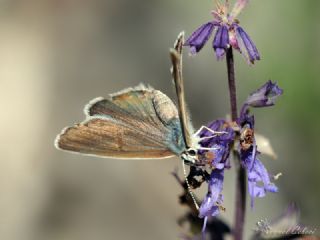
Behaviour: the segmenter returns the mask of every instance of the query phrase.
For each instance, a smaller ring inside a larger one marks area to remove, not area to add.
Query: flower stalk
[[[234,64],[233,51],[231,47],[230,46],[227,50],[226,59],[227,64],[228,80],[229,94],[230,98],[231,110],[231,115],[232,121],[236,121],[238,117],[237,108],[237,99],[236,92],[235,75]]]
[[[236,183],[236,191],[235,214],[235,222],[233,232],[235,240],[242,240],[243,236],[243,232],[245,216],[246,204],[246,174],[245,169],[241,166],[240,161],[239,153],[237,151],[233,151],[233,158],[238,164]],[[234,64],[233,51],[231,47],[229,47],[226,52],[226,58],[228,77],[228,83],[230,99],[231,111],[231,117],[232,121],[236,121],[238,119],[236,90],[235,75]]]
[[[242,240],[243,238],[243,232],[245,220],[246,202],[246,172],[244,168],[239,164],[237,171],[236,186],[236,192],[235,213],[235,221],[233,229],[234,239],[237,240]],[[234,152],[234,159],[240,162],[240,159],[238,153]]]

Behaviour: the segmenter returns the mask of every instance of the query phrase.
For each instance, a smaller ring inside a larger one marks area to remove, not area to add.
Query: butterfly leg
[[[208,136],[200,138],[199,137],[199,141],[201,141],[207,139],[213,138],[217,136],[215,135],[211,135],[213,136]]]
[[[205,129],[206,130],[212,133],[214,137],[215,136],[219,134],[225,134],[228,132],[222,131],[223,132],[215,131],[211,129],[206,126],[205,127],[204,125],[200,127],[198,131],[193,134],[195,136],[199,135],[201,131]]]
[[[221,148],[219,147],[213,147],[209,148],[205,147],[199,147],[198,150],[209,150],[207,151],[213,150],[217,150]]]

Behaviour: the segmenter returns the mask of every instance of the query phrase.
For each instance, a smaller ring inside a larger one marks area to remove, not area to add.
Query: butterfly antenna
[[[185,179],[186,184],[187,186],[188,192],[190,195],[195,206],[197,210],[199,210],[199,206],[191,189],[187,176],[185,165],[184,161],[182,161],[183,172]]]

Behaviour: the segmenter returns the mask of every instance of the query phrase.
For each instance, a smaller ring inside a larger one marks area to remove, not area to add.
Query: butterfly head
[[[190,148],[188,149],[181,154],[181,159],[186,163],[184,164],[191,165],[195,165],[196,161],[198,160],[197,151],[195,148]]]

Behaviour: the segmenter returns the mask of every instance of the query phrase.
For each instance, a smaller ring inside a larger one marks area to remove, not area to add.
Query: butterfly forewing
[[[76,125],[65,130],[57,137],[56,144],[58,148],[65,150],[87,154],[115,158],[162,158],[180,154],[185,147],[181,135],[181,128],[179,122],[178,114],[175,106],[169,98],[159,91],[142,86],[128,89],[116,94],[111,95],[109,99],[97,99],[91,102],[85,109],[88,119],[84,122]]]

